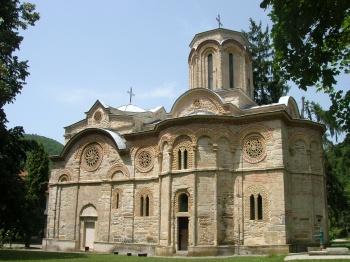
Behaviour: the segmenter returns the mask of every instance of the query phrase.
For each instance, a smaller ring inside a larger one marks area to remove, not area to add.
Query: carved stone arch
[[[289,146],[290,148],[293,147],[296,142],[296,141],[301,140],[305,142],[306,148],[307,150],[310,146],[310,142],[308,137],[303,133],[297,132],[299,133],[295,133],[290,136],[288,140],[289,140]]]
[[[169,133],[165,133],[167,134],[162,135],[158,142],[157,148],[158,146],[158,152],[162,152],[163,148],[165,143],[168,143],[169,146],[172,146],[172,142],[173,142],[171,135]]]
[[[322,142],[321,137],[314,135],[310,135],[308,138],[308,139],[311,145],[312,141],[313,142],[317,143],[319,151],[320,150],[322,150]]]
[[[192,142],[195,144],[197,144],[199,138],[202,138],[200,137],[206,136],[210,138],[213,142],[214,144],[215,142],[215,132],[212,130],[208,128],[202,128],[198,129],[195,133],[195,140]]]
[[[196,167],[199,168],[216,167],[216,158],[215,151],[217,151],[217,146],[213,141],[212,137],[208,136],[208,132],[203,132],[198,138],[196,146],[197,149],[196,154],[196,160],[195,158],[196,163]]]
[[[175,213],[180,212],[179,205],[179,199],[182,194],[186,194],[188,198],[188,211],[191,215],[193,212],[193,198],[188,188],[182,188],[184,189],[180,189],[175,192],[174,197],[173,204],[174,202],[174,211]]]
[[[141,205],[145,203],[141,203],[141,198],[144,198],[148,197],[149,201],[149,216],[152,216],[154,211],[153,205],[154,201],[153,199],[153,195],[152,191],[148,188],[144,187],[137,192],[135,202],[136,206],[135,207],[135,212],[137,216],[143,216],[141,213],[142,208]]]
[[[177,137],[173,144],[173,153],[172,170],[187,169],[192,169],[194,164],[193,153],[193,141],[189,136],[185,135],[182,135]],[[187,158],[185,161],[184,157],[184,154],[186,153]],[[182,158],[178,158],[180,154]],[[181,164],[178,163],[181,162]]]
[[[246,188],[244,194],[244,215],[246,220],[249,219],[250,215],[250,197],[253,195],[255,199],[260,195],[262,198],[262,213],[263,217],[262,220],[265,221],[269,220],[269,193],[265,187],[261,185],[253,185]],[[257,204],[256,207],[257,209]]]
[[[80,213],[80,217],[93,217],[97,218],[98,216],[98,212],[96,206],[91,203],[89,203],[85,205],[81,208]]]
[[[75,153],[75,159],[80,158],[81,158],[83,151],[88,145],[94,143],[99,144],[103,151],[103,155],[109,156],[109,148],[107,140],[103,137],[99,135],[92,135],[87,137],[86,137],[79,143],[78,148]]]
[[[161,172],[166,172],[170,171],[170,159],[171,159],[170,155],[172,152],[172,145],[167,141],[169,140],[163,140],[160,147],[159,152],[160,152],[158,156],[159,156],[159,159],[161,159]]]
[[[213,52],[217,53],[220,47],[218,42],[214,40],[206,40],[199,44],[196,50],[200,57],[202,57],[209,53],[207,52]]]
[[[120,171],[125,178],[129,178],[130,177],[130,173],[127,167],[123,164],[115,164],[107,171],[106,178],[107,179],[114,180],[118,178],[114,177],[116,173],[116,172]],[[122,178],[121,176],[120,178]]]
[[[122,203],[123,191],[120,187],[116,187],[118,188],[113,189],[112,196],[112,209],[120,209],[122,207]]]
[[[310,152],[310,142],[308,138],[305,134],[301,133],[294,133],[289,139],[289,151],[290,155],[288,159],[290,168],[292,172],[309,172],[310,170],[309,154]]]
[[[215,143],[218,143],[219,139],[223,137],[227,138],[230,142],[231,146],[236,146],[236,142],[237,144],[234,134],[232,132],[226,129],[222,129],[215,131],[214,140]]]
[[[152,150],[156,150],[158,144],[157,143],[156,139],[149,139],[145,140],[140,140],[135,143],[131,149],[131,154],[134,159],[137,152],[140,148],[151,147],[154,149]]]
[[[243,54],[244,53],[246,49],[245,48],[242,44],[237,41],[233,39],[226,39],[222,44],[222,46],[225,52],[229,52],[231,48],[235,50],[241,54]]]
[[[323,156],[324,156],[322,148],[322,142],[320,138],[316,136],[312,136],[309,138],[310,144],[310,149],[309,147],[310,157],[310,165],[311,171],[315,172],[319,172],[322,170],[323,162]]]
[[[174,146],[176,140],[183,136],[187,136],[193,144],[196,138],[196,137],[194,133],[193,129],[188,128],[184,127],[182,127],[175,130],[174,131],[171,137],[171,139],[170,143]]]
[[[244,127],[238,132],[237,137],[237,143],[238,145],[242,145],[243,139],[245,139],[247,136],[248,135],[252,133],[260,134],[265,140],[265,141],[269,142],[274,140],[273,135],[273,129],[271,128],[269,128],[263,125],[257,124],[252,124]]]
[[[70,169],[66,168],[61,170],[57,173],[56,180],[58,182],[65,182],[72,181],[72,171]],[[65,179],[65,181],[62,181],[62,179]]]

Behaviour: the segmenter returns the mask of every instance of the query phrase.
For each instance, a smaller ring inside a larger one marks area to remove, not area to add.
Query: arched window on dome
[[[229,53],[229,78],[230,88],[233,89],[234,87],[234,55],[231,53]]]
[[[211,90],[213,90],[213,58],[212,54],[209,54],[207,58],[208,60],[208,88]]]

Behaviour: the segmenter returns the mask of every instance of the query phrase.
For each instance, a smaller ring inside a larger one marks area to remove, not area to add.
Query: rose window
[[[151,151],[147,149],[143,149],[139,151],[136,156],[136,165],[137,169],[141,172],[147,172],[153,168],[153,155]]]
[[[243,149],[243,153],[245,158],[248,162],[255,163],[261,161],[265,156],[265,146],[264,141],[260,138],[255,137],[253,138],[249,138],[245,141]]]
[[[86,148],[83,153],[83,158],[82,163],[84,168],[88,171],[92,171],[96,170],[99,166],[102,160],[102,151],[99,145],[97,144],[93,144],[95,145],[91,145]]]

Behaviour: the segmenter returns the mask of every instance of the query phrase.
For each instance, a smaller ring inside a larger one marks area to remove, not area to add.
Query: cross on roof
[[[220,20],[220,15],[217,15],[219,16],[215,19],[218,21],[219,27],[220,29],[222,25],[223,27],[223,25]]]
[[[130,105],[132,101],[132,97],[136,95],[132,93],[132,87],[130,87],[130,91],[127,91],[128,94],[130,94]]]

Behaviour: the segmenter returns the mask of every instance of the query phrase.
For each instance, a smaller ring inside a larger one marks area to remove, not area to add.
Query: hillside
[[[34,140],[43,144],[45,149],[46,149],[50,156],[57,155],[59,155],[61,152],[64,146],[60,143],[55,140],[42,136],[34,134],[25,134],[25,138],[28,139]]]

